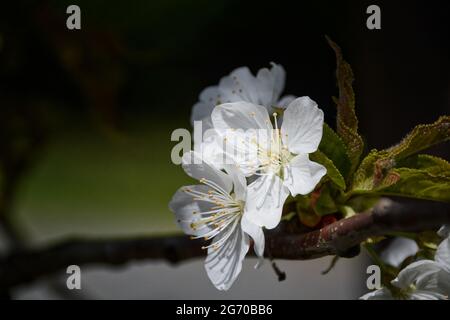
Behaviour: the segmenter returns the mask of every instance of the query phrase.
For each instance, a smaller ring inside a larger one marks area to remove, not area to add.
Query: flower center
[[[277,112],[273,113],[275,129],[271,132],[269,144],[260,154],[260,159],[261,163],[260,168],[263,174],[274,173],[281,176],[283,167],[288,162],[291,155],[287,148],[283,143],[281,136],[281,132],[278,126]]]
[[[200,182],[209,188],[206,192],[185,188],[184,192],[192,196],[194,201],[202,201],[210,204],[208,210],[199,212],[193,211],[194,218],[190,225],[191,229],[196,232],[205,228],[209,229],[200,236],[192,236],[191,239],[205,238],[203,240],[209,240],[220,234],[221,236],[219,240],[206,246],[203,246],[202,249],[212,248],[217,249],[230,237],[234,230],[238,225],[243,212],[244,202],[236,199],[235,194],[230,194],[214,182],[203,177]]]

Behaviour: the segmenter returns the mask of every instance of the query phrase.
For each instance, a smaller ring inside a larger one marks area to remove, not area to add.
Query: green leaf
[[[327,169],[327,175],[330,179],[339,189],[344,190],[346,189],[346,186],[345,181],[343,177],[332,161],[323,153],[324,152],[319,151],[314,152],[316,153],[310,154],[310,160],[321,164]]]
[[[297,208],[298,216],[302,224],[311,228],[315,227],[316,226],[320,223],[321,219],[321,217],[316,214],[312,208],[308,207],[309,208],[304,208],[300,205],[299,204]]]
[[[322,216],[333,213],[337,212],[338,210],[337,206],[334,200],[334,198],[331,192],[329,185],[325,185],[320,189],[320,193],[318,197],[313,206],[314,210],[317,215],[322,217]]]
[[[359,162],[364,146],[363,140],[358,133],[358,121],[355,110],[355,97],[352,85],[354,79],[352,70],[349,64],[344,59],[340,47],[326,36],[327,41],[334,51],[336,56],[337,66],[336,74],[339,91],[339,98],[333,98],[337,106],[337,132],[344,142],[347,147],[348,153],[351,163],[351,173],[355,170]]]
[[[425,154],[421,154],[417,155],[414,155],[401,160],[397,162],[397,167],[403,167],[415,169],[419,169],[426,170],[430,174],[438,176],[450,176],[450,163],[443,159],[438,157]]]
[[[350,170],[350,162],[345,145],[341,138],[324,122],[323,130],[323,134],[322,139],[319,146],[319,150],[324,154],[332,161],[334,165],[339,171],[344,178],[348,177]]]
[[[372,190],[380,184],[386,174],[393,166],[392,162],[388,161],[389,159],[384,158],[387,154],[383,151],[379,151],[374,149],[364,158],[354,175],[351,189],[356,192],[368,191]]]
[[[391,170],[400,177],[397,182],[386,187],[378,188],[375,192],[385,195],[392,195],[439,201],[450,202],[450,176],[447,174],[437,175],[426,170],[422,169],[399,168]]]
[[[419,152],[436,144],[450,140],[450,116],[446,115],[447,116],[442,116],[435,122],[431,124],[424,124],[416,126],[400,143],[386,150],[388,157],[398,160]]]
[[[401,160],[397,162],[393,159],[387,158],[387,152],[373,150],[362,162],[354,177],[354,183],[351,189],[353,193],[365,193],[370,192],[381,195],[393,195],[449,202],[450,200],[450,165],[446,160],[436,157],[428,155],[415,155]]]
[[[347,204],[345,205],[351,207],[354,211],[360,213],[370,209],[371,208],[375,206],[378,202],[381,196],[377,195],[369,194],[367,195],[360,195],[353,197],[345,203]],[[342,212],[345,213],[345,211]]]
[[[354,79],[352,70],[350,66],[343,58],[342,52],[339,46],[329,38],[327,36],[326,38],[330,46],[335,51],[337,65],[336,74],[339,91],[339,98],[335,101],[338,108],[338,119],[342,120],[342,123],[351,130],[356,132],[358,128],[358,122],[355,111],[355,97],[352,85]]]
[[[433,172],[449,172],[449,168],[448,164],[445,160],[423,154],[413,158],[412,154],[436,144],[449,140],[450,130],[450,116],[442,116],[439,120],[432,124],[416,126],[400,143],[393,147],[381,151],[373,150],[364,158],[354,175],[351,189],[355,192],[362,192],[387,187],[395,182],[399,179],[398,172],[391,170],[397,168],[423,169],[429,174],[433,174]]]

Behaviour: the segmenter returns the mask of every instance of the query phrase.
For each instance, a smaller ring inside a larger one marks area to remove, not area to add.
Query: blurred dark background
[[[325,41],[326,34],[340,45],[346,59],[353,66],[360,129],[370,148],[384,148],[396,143],[416,124],[431,122],[450,111],[449,46],[449,1],[273,1],[201,0],[65,1],[5,1],[0,6],[0,219],[4,227],[5,241],[35,245],[73,234],[92,236],[150,234],[176,230],[166,205],[174,191],[188,180],[180,169],[170,163],[170,133],[176,128],[189,128],[190,110],[202,88],[213,84],[236,67],[247,65],[254,72],[273,61],[282,64],[288,73],[285,93],[311,96],[325,112],[327,122],[334,126],[335,108],[330,96],[336,95],[334,54]],[[75,3],[81,7],[81,30],[67,30],[66,25],[66,7]],[[368,30],[366,9],[372,3],[381,7],[381,30]],[[449,159],[448,145],[431,151]]]

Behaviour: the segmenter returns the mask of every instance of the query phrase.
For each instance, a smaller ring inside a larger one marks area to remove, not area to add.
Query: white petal
[[[417,243],[413,240],[401,237],[397,237],[391,241],[386,249],[382,252],[380,256],[383,261],[395,267],[399,267],[402,262],[408,257],[415,255],[419,249]]]
[[[245,130],[250,129],[264,129],[271,130],[273,129],[266,108],[247,102],[241,101],[239,102],[222,104],[213,109],[212,116],[213,127],[220,132],[232,129],[241,129]]]
[[[243,173],[239,170],[235,164],[230,164],[232,165],[227,165],[225,166],[225,170],[231,178],[233,182],[233,193],[235,194],[235,198],[238,200],[245,201],[247,192],[247,182],[245,177]]]
[[[438,274],[437,279],[437,284],[440,291],[444,293],[448,296],[450,296],[450,273],[445,270],[443,270]]]
[[[224,153],[222,143],[222,139],[214,129],[208,129],[204,134],[202,141],[199,145],[196,145],[203,156],[203,160],[219,170],[224,168],[226,164],[226,157]]]
[[[444,269],[450,274],[450,237],[447,237],[440,243],[436,251],[435,257],[435,261],[440,264],[441,264]]]
[[[201,218],[199,212],[205,212],[211,210],[213,204],[202,201],[194,201],[192,196],[183,191],[186,187],[195,191],[207,192],[209,188],[201,185],[192,185],[194,186],[189,186],[178,189],[169,204],[169,209],[175,214],[177,223],[184,232],[189,235],[202,236],[213,229],[207,226],[199,228],[194,228],[190,225]]]
[[[284,89],[286,76],[286,73],[283,67],[279,64],[273,63],[272,61],[271,65],[272,67],[270,71],[272,75],[273,79],[273,83],[274,87],[273,92],[274,90],[274,100],[271,102],[275,103],[279,98],[281,94]]]
[[[197,120],[193,123],[194,131],[194,144],[201,142],[202,141],[197,141],[197,136],[195,133],[198,127],[198,123],[202,124],[201,125],[201,130],[202,134],[213,128],[212,121],[210,114],[209,115],[203,118],[204,119]]]
[[[448,297],[445,295],[441,293],[432,291],[421,290],[417,290],[410,295],[410,300],[448,300]]]
[[[257,179],[247,187],[247,198],[245,208],[244,210],[248,219],[256,225],[270,229],[275,228],[278,224],[280,222],[283,206],[286,199],[289,194],[289,190],[284,186],[280,178],[275,175],[264,175]]]
[[[259,70],[255,78],[247,67],[236,68],[230,75],[222,78],[219,84],[220,91],[223,98],[222,101],[224,103],[240,101],[244,101],[264,106],[269,109],[276,103],[284,87],[285,77],[285,72],[282,66],[272,63],[272,67],[270,70],[267,68],[263,68]]]
[[[220,92],[218,86],[211,86],[206,88],[200,93],[199,100],[193,107],[191,115],[191,123],[193,124],[194,121],[199,121],[205,118],[210,116],[213,109],[216,105],[221,103],[220,98]]]
[[[205,161],[203,161],[198,153],[191,151],[184,154],[182,158],[183,168],[188,175],[197,180],[206,179],[215,183],[222,188],[225,192],[229,193],[232,189],[232,180],[228,175],[216,168],[211,164]]]
[[[272,63],[272,67],[270,70],[266,68],[260,69],[257,74],[257,84],[256,88],[258,95],[258,101],[255,103],[265,106],[270,111],[272,106],[274,106],[278,99],[284,87],[285,77],[285,72],[282,66]]]
[[[323,123],[324,117],[322,110],[318,108],[316,103],[308,97],[300,97],[291,102],[284,113],[281,130],[283,142],[292,153],[300,154],[301,153],[311,153],[316,151],[322,138]]]
[[[255,77],[251,74],[250,70],[246,67],[240,67],[231,72],[230,75],[222,78],[219,83],[219,87],[221,92],[224,97],[222,103],[234,102],[239,101],[244,101],[259,104],[259,99],[257,87],[257,81]]]
[[[313,191],[315,187],[326,173],[326,168],[318,163],[310,161],[307,154],[299,154],[292,159],[289,164],[284,167],[284,183],[286,187],[288,187],[293,197],[299,194],[305,195]]]
[[[437,233],[438,233],[438,235],[444,238],[449,237],[450,235],[450,225],[445,225],[443,226],[439,229]]]
[[[245,232],[253,239],[254,245],[254,250],[257,256],[262,258],[264,255],[265,239],[263,231],[261,227],[256,225],[249,220],[246,216],[245,211],[244,214],[241,220],[241,226],[244,232]]]
[[[402,289],[407,289],[413,284],[419,289],[423,289],[435,287],[436,279],[438,273],[442,270],[437,263],[431,260],[421,260],[411,264],[406,267],[399,273],[397,278],[392,281],[392,284]]]
[[[259,148],[267,148],[268,143],[273,129],[267,111],[264,107],[240,101],[240,102],[220,105],[215,108],[212,114],[212,120],[215,129],[223,139],[225,152],[228,158],[232,159],[237,163],[247,176],[254,174],[259,163],[258,152]]]
[[[297,98],[296,96],[292,95],[285,95],[287,96],[283,96],[276,104],[276,107],[284,109],[287,108],[290,103]]]
[[[364,300],[392,300],[393,298],[391,292],[386,288],[381,288],[383,289],[376,290],[368,293],[359,298],[359,299]]]
[[[233,232],[223,245],[217,249],[209,248],[208,251],[208,255],[205,261],[205,268],[210,279],[217,289],[222,290],[228,290],[234,282],[242,269],[242,263],[249,248],[249,239],[239,226],[237,220],[235,225],[228,227],[230,228],[234,228]],[[213,244],[218,241],[226,234],[226,230],[213,240]]]

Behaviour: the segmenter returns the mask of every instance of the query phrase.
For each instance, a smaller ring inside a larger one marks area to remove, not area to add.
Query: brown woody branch
[[[286,228],[282,225],[276,229],[266,233],[266,248],[273,258],[301,260],[317,258],[328,255],[348,256],[348,251],[357,246],[369,237],[384,235],[394,232],[411,232],[436,229],[443,224],[450,224],[450,204],[422,201],[395,201],[384,199],[371,210],[326,226],[321,229],[301,234],[288,232]],[[81,266],[91,264],[119,265],[138,260],[164,260],[174,263],[203,256],[205,253],[201,248],[202,243],[197,240],[191,240],[185,236],[172,236],[130,239],[103,240],[73,240],[42,249],[31,249],[14,254],[0,261],[0,292],[9,288],[64,269],[73,264]]]

